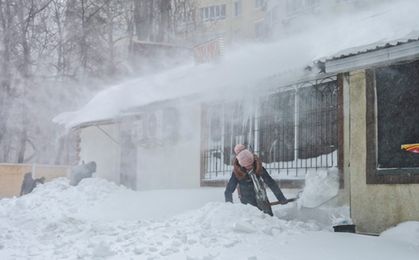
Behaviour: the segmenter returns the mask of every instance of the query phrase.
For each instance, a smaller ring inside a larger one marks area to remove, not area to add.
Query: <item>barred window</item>
[[[299,90],[299,124],[298,157],[301,159],[317,158],[321,161],[315,162],[312,160],[303,161],[302,166],[312,167],[316,165],[321,167],[326,166],[332,166],[336,165],[336,154],[327,158],[321,155],[327,155],[333,152],[337,149],[338,142],[337,125],[337,90],[336,81],[331,81],[310,87],[303,88]]]
[[[267,170],[277,179],[303,179],[308,169],[323,169],[337,167],[338,163],[338,114],[337,109],[338,91],[336,77],[321,81],[310,82],[297,86],[290,90],[272,94],[260,99],[252,105],[241,102],[226,104],[216,104],[206,107],[204,129],[207,129],[206,142],[202,156],[204,180],[228,179],[231,175],[234,146],[239,143],[243,143],[251,150],[258,154]]]
[[[234,103],[220,104],[216,104],[206,107],[206,124],[207,128],[206,149],[203,154],[205,173],[205,177],[209,179],[230,177],[234,155],[233,152],[234,146],[238,143],[242,143],[252,147],[253,143],[253,137],[252,124],[251,120],[252,116],[246,115],[243,103],[239,102]]]
[[[259,121],[259,131],[260,145],[259,154],[263,162],[269,163],[274,162],[294,161],[294,112],[295,93],[291,91],[273,94],[261,102],[261,105]]]

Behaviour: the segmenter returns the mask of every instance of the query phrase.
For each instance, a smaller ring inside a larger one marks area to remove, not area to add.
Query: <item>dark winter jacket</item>
[[[246,172],[244,168],[240,168],[240,170],[238,173],[237,165],[226,187],[225,194],[225,198],[226,202],[233,202],[232,195],[236,188],[238,183],[239,187],[239,194],[241,203],[246,204],[250,204],[257,207],[256,194],[254,188],[253,183],[250,177]],[[286,201],[286,199],[279,187],[277,183],[274,181],[265,168],[260,165],[258,168],[255,164],[256,174],[258,179],[262,179],[265,184],[270,188],[278,200],[282,202]]]
[[[33,173],[29,172],[24,175],[24,178],[22,182],[20,194],[21,196],[27,194],[31,193],[38,184],[43,184],[45,180],[45,178],[43,177],[35,179],[33,179],[32,174]]]

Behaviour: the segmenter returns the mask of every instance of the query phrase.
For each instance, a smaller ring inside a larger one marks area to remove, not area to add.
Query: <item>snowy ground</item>
[[[0,259],[195,259],[323,259],[392,259],[419,259],[419,222],[407,222],[385,232],[379,237],[365,236],[346,233],[331,233],[331,217],[341,217],[348,213],[346,208],[299,209],[295,204],[284,206],[274,206],[275,217],[269,217],[253,207],[239,204],[223,203],[223,188],[206,188],[191,190],[170,190],[139,192],[134,192],[100,179],[84,179],[78,187],[69,186],[67,179],[62,178],[38,187],[33,193],[20,198],[0,199]]]

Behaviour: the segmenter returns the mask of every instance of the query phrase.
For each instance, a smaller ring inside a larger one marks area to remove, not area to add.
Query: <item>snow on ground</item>
[[[240,204],[223,203],[223,188],[207,188],[187,190],[167,190],[134,192],[101,179],[84,179],[77,187],[70,186],[67,179],[62,178],[40,186],[32,193],[23,197],[0,200],[0,259],[198,259],[371,259],[419,259],[419,222],[408,222],[387,231],[380,237],[363,236],[354,234],[330,232],[332,217],[338,214],[347,214],[347,208],[332,208],[310,209],[299,208],[294,204],[274,207],[275,218],[262,213],[254,207]]]

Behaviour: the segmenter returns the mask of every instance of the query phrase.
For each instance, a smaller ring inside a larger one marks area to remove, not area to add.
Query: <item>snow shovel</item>
[[[317,208],[329,202],[338,196],[339,190],[338,174],[337,170],[329,170],[325,171],[310,171],[306,173],[305,180],[305,185],[304,190],[299,192],[296,198],[292,198],[286,201],[288,203],[289,202],[298,201],[298,208],[307,208],[312,209]],[[278,202],[272,202],[271,205],[282,205],[287,203]]]
[[[325,204],[338,196],[338,194],[337,194],[333,196],[324,201],[322,201],[319,203],[315,204],[305,205],[304,203],[300,203],[299,207],[303,208],[307,208],[312,209],[317,208]],[[288,204],[288,203],[297,201],[300,197],[300,194],[304,191],[300,191],[296,197],[288,199],[284,202],[278,201],[270,202],[271,207],[272,206],[277,205],[283,205]]]
[[[278,201],[270,202],[271,207],[272,206],[277,205],[284,205],[290,203],[288,202],[293,202],[297,200],[300,197],[296,197],[294,198],[286,199],[283,203],[282,201]]]

